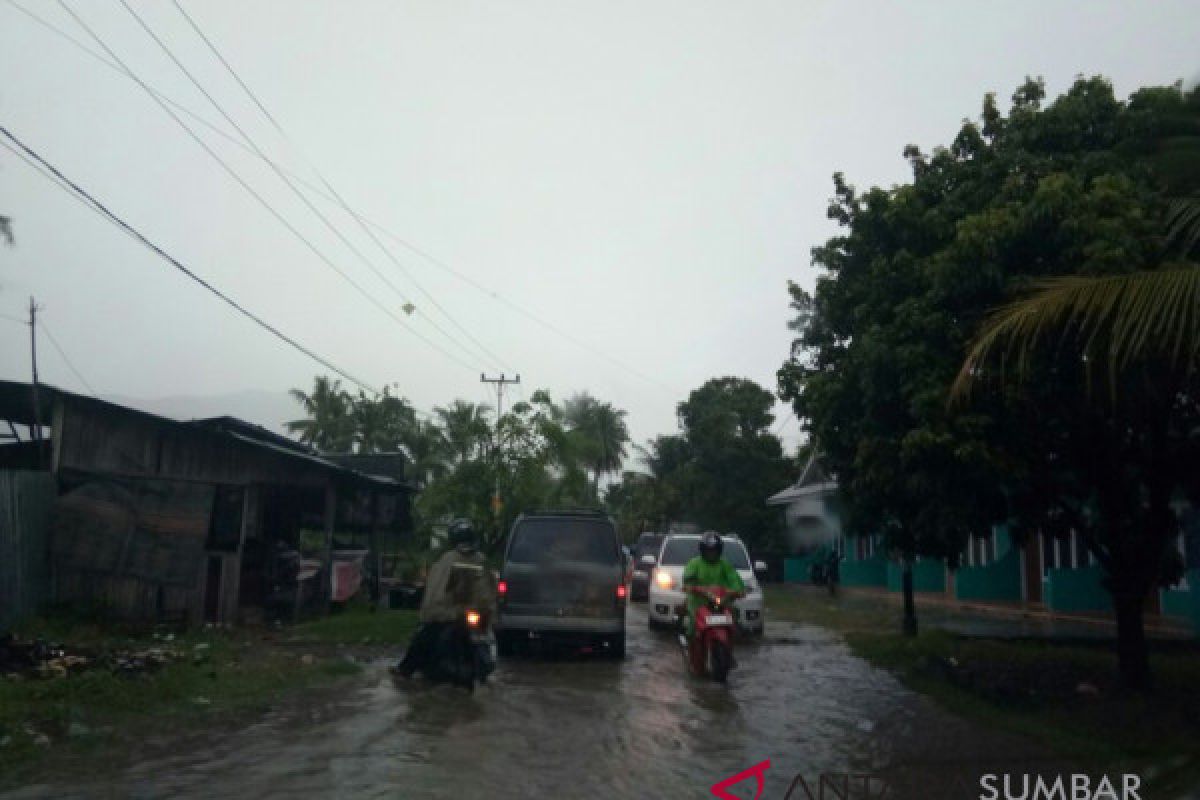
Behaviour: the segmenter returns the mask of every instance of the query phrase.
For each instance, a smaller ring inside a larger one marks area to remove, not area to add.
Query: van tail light
[[[497,591],[499,596],[503,597],[507,594],[508,586],[506,581],[500,580],[497,585]]]

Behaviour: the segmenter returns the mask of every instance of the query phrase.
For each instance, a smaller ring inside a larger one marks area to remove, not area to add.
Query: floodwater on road
[[[1039,766],[1034,745],[974,727],[902,687],[893,677],[853,656],[836,637],[818,628],[771,621],[762,640],[738,643],[738,665],[726,686],[686,677],[674,635],[648,631],[643,608],[629,609],[628,655],[624,662],[594,658],[502,660],[488,684],[471,695],[462,690],[415,681],[396,685],[382,663],[373,664],[358,688],[316,705],[290,704],[239,731],[210,735],[176,755],[145,760],[90,784],[28,786],[4,797],[256,798],[703,798],[715,783],[769,759],[764,798],[783,798],[795,776],[801,774],[815,799],[820,775],[875,774],[893,782],[888,797],[979,797],[979,776],[985,772],[1034,772]],[[938,781],[957,770],[973,788],[938,789]],[[753,777],[729,790],[738,797],[755,797]],[[790,796],[807,797],[801,786]]]

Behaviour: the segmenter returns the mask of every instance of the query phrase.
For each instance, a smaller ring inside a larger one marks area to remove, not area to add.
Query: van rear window
[[[562,518],[558,519],[534,519],[524,521],[515,529],[507,560],[517,563],[540,563],[558,561],[568,561],[603,564],[611,564],[619,561],[615,533],[611,526],[599,520]]]

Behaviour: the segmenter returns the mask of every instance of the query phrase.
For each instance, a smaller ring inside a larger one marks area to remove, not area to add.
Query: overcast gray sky
[[[419,407],[490,397],[479,372],[520,371],[525,394],[542,385],[560,397],[583,388],[626,409],[636,439],[675,429],[674,404],[711,376],[743,375],[770,387],[789,346],[786,280],[813,285],[808,250],[834,232],[824,213],[835,170],[859,186],[905,181],[904,145],[948,143],[964,116],[977,116],[984,92],[996,90],[1003,106],[1025,75],[1043,75],[1053,96],[1080,73],[1107,75],[1122,96],[1142,85],[1194,79],[1200,69],[1200,3],[1180,2],[602,2],[224,2],[180,1],[282,126],[286,139],[267,122],[169,1],[131,0],[133,7],[270,158],[314,184],[313,164],[355,211],[440,261],[442,267],[387,239],[400,271],[337,205],[313,193],[312,201],[403,294],[396,294],[313,215],[262,162],[184,116],[217,153],[367,294],[465,363],[447,358],[355,291],[254,200],[138,87],[0,0],[0,122],[165,249],[253,311],[367,383],[395,383]],[[147,398],[307,387],[321,368],[238,315],[1,149],[0,214],[13,216],[17,245],[0,249],[0,315],[19,317],[35,294],[48,328],[87,382],[100,394]],[[236,137],[232,129],[116,0],[71,0],[70,6],[147,84]],[[0,378],[28,378],[27,332],[0,319]],[[17,0],[98,52],[100,46],[54,1]],[[42,346],[43,379],[70,389],[83,388],[52,347]],[[585,350],[446,270],[445,266],[587,343]],[[498,358],[486,357],[417,289],[417,283]],[[418,310],[409,318],[399,309],[407,298]]]

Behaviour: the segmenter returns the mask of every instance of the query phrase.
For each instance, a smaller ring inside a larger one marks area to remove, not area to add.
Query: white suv
[[[650,582],[648,604],[648,621],[651,628],[672,625],[676,618],[676,608],[687,604],[682,588],[682,575],[687,562],[699,554],[699,535],[670,535],[663,542]],[[722,536],[723,555],[738,572],[746,588],[746,596],[734,602],[739,612],[739,627],[744,631],[758,635],[762,635],[765,620],[762,589],[755,576],[755,569],[763,571],[765,564],[752,564],[744,544],[735,536]]]

